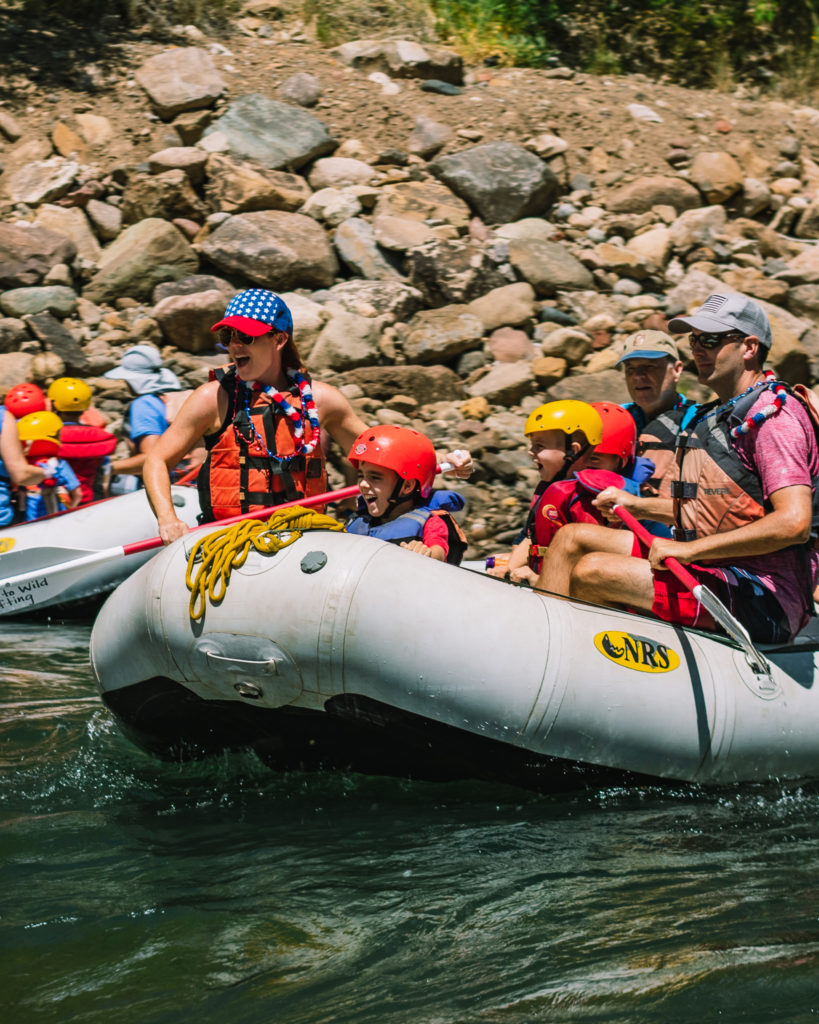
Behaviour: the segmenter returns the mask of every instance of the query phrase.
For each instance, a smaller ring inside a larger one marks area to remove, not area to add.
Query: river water
[[[23,1022],[254,1024],[528,1024],[532,1022],[798,1022],[819,1019],[819,785],[746,787],[716,793],[681,787],[596,789],[555,796],[478,783],[430,784],[328,774],[274,774],[249,754],[181,766],[159,763],[127,743],[96,696],[88,661],[89,625],[0,624],[3,684],[0,699],[0,964],[0,1021]]]

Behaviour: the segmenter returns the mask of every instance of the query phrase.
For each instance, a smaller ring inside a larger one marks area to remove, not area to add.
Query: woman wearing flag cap
[[[346,452],[366,426],[336,387],[311,379],[292,340],[293,322],[289,308],[279,296],[267,289],[252,288],[238,293],[228,304],[224,318],[212,327],[231,360],[229,365],[212,372],[211,379],[193,392],[146,458],[142,474],[164,543],[170,543],[189,529],[177,516],[171,498],[169,467],[175,465],[198,438],[202,437],[209,454],[198,477],[203,523],[326,491],[324,437],[332,438]],[[460,473],[469,474],[471,460],[448,456]]]

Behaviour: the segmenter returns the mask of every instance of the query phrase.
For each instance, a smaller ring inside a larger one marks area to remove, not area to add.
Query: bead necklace
[[[248,386],[236,378],[237,400],[240,383],[242,387],[244,409],[253,432],[254,437],[244,437],[234,422],[234,430],[238,438],[249,445],[253,443],[254,438],[264,450],[268,457],[280,462],[286,462],[298,455],[310,456],[314,451],[320,442],[320,430],[319,421],[310,383],[306,377],[297,371],[287,368],[286,373],[289,379],[297,386],[301,401],[301,410],[297,409],[285,396],[271,385],[265,385],[257,381]],[[250,390],[265,392],[271,400],[293,424],[294,443],[295,451],[293,456],[282,456],[270,451],[256,428],[250,413]],[[306,418],[311,424],[311,439],[308,443],[304,441]]]
[[[732,429],[730,433],[734,439],[749,433],[751,429],[758,429],[762,423],[777,413],[783,406],[787,398],[787,392],[783,384],[777,381],[774,373],[769,370],[765,372],[765,380],[762,385],[773,392],[773,401],[762,409],[748,416],[743,422]],[[749,387],[748,391],[753,390]]]

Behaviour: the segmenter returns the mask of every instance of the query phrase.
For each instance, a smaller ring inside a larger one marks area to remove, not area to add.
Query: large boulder
[[[132,224],[150,218],[161,218],[169,221],[178,218],[183,218],[202,221],[207,211],[204,205],[195,192],[187,175],[182,169],[175,169],[156,174],[137,174],[131,177],[123,193],[121,209],[124,224]]]
[[[293,170],[334,150],[337,144],[322,121],[300,107],[282,103],[257,94],[249,94],[231,103],[223,115],[212,123],[204,132],[200,145],[212,151],[227,150],[236,158],[253,160],[264,167],[276,170]]]
[[[0,222],[0,287],[8,289],[39,284],[51,268],[59,264],[70,264],[77,255],[77,248],[74,242],[63,235],[40,227],[26,227]]]
[[[353,217],[342,222],[337,228],[333,239],[335,248],[342,262],[356,275],[373,280],[382,280],[399,279],[401,275],[396,267],[390,260],[387,253],[380,248],[376,241],[371,223],[360,217]]]
[[[338,269],[337,260],[322,228],[311,218],[300,214],[266,210],[229,216],[203,243],[200,251],[209,261],[226,274],[238,274],[257,285],[279,291],[300,287],[321,288],[332,284]]]
[[[556,198],[559,190],[558,179],[547,163],[515,143],[500,141],[473,147],[458,153],[439,158],[430,165],[430,170],[473,208],[487,224],[499,224],[545,213]]]
[[[199,262],[197,255],[179,230],[165,220],[149,218],[127,228],[103,252],[98,262],[98,270],[82,293],[84,297],[95,303],[111,302],[120,297],[130,297],[145,301],[149,300],[154,287],[160,282],[187,277],[196,272]]]
[[[505,246],[479,243],[467,238],[448,240],[435,240],[424,243],[410,250],[405,257],[409,282],[425,295],[430,305],[437,306],[446,304],[470,302],[491,290],[513,282],[515,275],[509,263]]]
[[[379,189],[377,202],[373,214],[373,232],[378,243],[386,248],[404,251],[435,238],[435,229],[427,222],[442,222],[460,231],[467,229],[470,217],[470,207],[446,186],[438,181],[409,181],[384,186]]]
[[[545,241],[534,238],[513,238],[508,241],[509,260],[519,276],[531,285],[539,297],[552,297],[560,290],[569,289],[587,289],[593,287],[593,278],[589,270],[561,243]]]
[[[34,222],[38,226],[65,236],[74,242],[79,256],[94,263],[99,259],[101,248],[82,209],[78,207],[65,207],[49,204],[45,204],[38,209]]]
[[[150,314],[159,325],[165,340],[183,351],[192,353],[213,352],[216,340],[210,328],[223,317],[225,307],[235,290],[227,284],[224,288],[215,288],[183,294],[170,295],[160,300]]]
[[[342,371],[377,363],[381,355],[379,344],[384,318],[367,317],[344,311],[334,314],[322,329],[310,353],[311,368],[318,373],[328,370]]]
[[[409,362],[430,363],[444,362],[467,351],[481,347],[484,330],[482,321],[462,305],[451,305],[418,313],[406,328],[402,340],[404,354]]]

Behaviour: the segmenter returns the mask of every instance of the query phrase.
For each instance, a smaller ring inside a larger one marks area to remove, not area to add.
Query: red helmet
[[[5,407],[15,418],[19,419],[31,413],[46,411],[46,397],[42,390],[33,383],[25,382],[14,386],[7,392],[5,399]]]
[[[635,421],[629,412],[623,407],[617,404],[609,402],[592,402],[592,406],[598,413],[602,421],[602,439],[595,447],[595,452],[615,455],[626,461],[634,457],[636,449],[637,434]]]
[[[421,495],[424,499],[430,494],[436,473],[437,461],[433,445],[424,435],[410,428],[394,425],[378,425],[363,431],[354,441],[347,458],[356,468],[360,462],[367,462],[394,471],[403,480],[415,480],[419,486]]]

